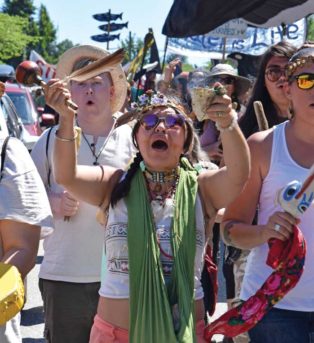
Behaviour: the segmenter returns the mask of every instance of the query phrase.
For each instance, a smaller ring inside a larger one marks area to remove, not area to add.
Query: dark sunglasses
[[[314,74],[310,73],[304,73],[290,77],[290,81],[295,80],[297,81],[297,85],[299,89],[306,90],[310,89],[314,87]]]
[[[156,114],[153,113],[144,115],[143,116],[140,120],[140,124],[147,130],[150,130],[156,127],[162,121],[164,122],[165,126],[167,129],[176,127],[177,126],[181,127],[184,125],[185,121],[184,117],[182,115],[178,114],[168,114],[164,116],[159,116]]]
[[[218,82],[225,85],[230,85],[235,83],[235,78],[234,78],[230,76],[225,77],[223,76],[217,76],[210,78],[210,82],[215,83],[213,82]]]
[[[267,78],[270,82],[276,82],[283,76],[285,76],[285,69],[280,68],[276,67],[271,67],[266,69],[265,74]]]

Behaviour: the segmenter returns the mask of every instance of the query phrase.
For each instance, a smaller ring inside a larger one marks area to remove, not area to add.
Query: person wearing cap
[[[277,301],[274,295],[274,305],[264,316],[260,316],[257,312],[263,309],[264,303],[255,303],[259,308],[255,307],[254,316],[261,319],[249,332],[250,343],[310,343],[314,335],[313,319],[314,311],[313,291],[314,283],[313,251],[314,243],[314,207],[311,199],[313,194],[308,198],[302,197],[306,203],[307,211],[298,219],[282,210],[278,202],[278,191],[294,180],[302,182],[309,175],[309,171],[314,163],[314,42],[306,42],[292,55],[285,68],[285,81],[283,86],[285,94],[289,100],[293,117],[264,131],[256,132],[248,138],[252,159],[252,171],[249,179],[241,193],[226,209],[221,228],[222,237],[226,243],[250,251],[248,258],[240,295],[241,300],[247,300],[259,290],[274,270],[265,263],[268,252],[268,241],[273,238],[281,240],[288,245],[292,240],[292,234],[293,226],[297,224],[306,240],[306,250],[303,273],[295,287]],[[285,282],[285,274],[281,278],[277,278],[275,283],[270,282],[273,291],[279,293]],[[286,201],[296,195],[297,188],[286,193]],[[258,207],[257,222],[253,222]]]
[[[54,216],[55,231],[44,240],[44,258],[40,268],[39,277],[39,284],[44,304],[45,328],[45,337],[49,343],[84,343],[88,342],[94,316],[96,312],[101,276],[101,266],[103,247],[103,229],[96,219],[97,208],[77,199],[75,196],[56,183],[52,156],[55,137],[58,127],[54,127],[50,130],[45,131],[33,149],[32,156],[46,187]],[[67,85],[73,101],[78,107],[74,120],[76,126],[81,129],[81,139],[77,151],[77,160],[84,165],[97,165],[104,164],[123,169],[130,161],[134,152],[134,148],[131,141],[131,127],[125,124],[115,129],[115,124],[125,100],[127,92],[127,83],[121,65],[117,64],[113,69],[83,82],[70,81]],[[60,58],[56,68],[57,77],[62,79],[77,70],[109,54],[106,50],[86,44],[68,49]]]

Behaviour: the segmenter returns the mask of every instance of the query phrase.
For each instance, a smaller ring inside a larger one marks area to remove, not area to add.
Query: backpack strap
[[[49,145],[50,137],[52,130],[53,127],[50,127],[47,135],[46,144],[46,157],[48,165],[48,169],[47,178],[48,186],[51,187],[51,181],[50,183],[51,173],[51,168],[50,166],[48,153],[49,149]]]
[[[0,181],[1,181],[3,176],[4,164],[6,152],[7,145],[9,140],[10,136],[7,136],[4,141],[2,146],[1,153],[1,162],[0,177]]]

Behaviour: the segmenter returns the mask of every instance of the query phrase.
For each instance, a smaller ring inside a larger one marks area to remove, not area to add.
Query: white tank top
[[[287,121],[275,127],[274,130],[271,158],[269,171],[263,182],[258,207],[258,224],[266,224],[268,219],[271,214],[278,210],[282,210],[280,206],[275,203],[276,195],[279,190],[287,185],[290,181],[297,180],[302,182],[308,174],[309,170],[297,164],[292,158],[289,152],[286,142],[285,130]],[[314,281],[314,204],[302,215],[299,226],[307,242],[307,251],[305,259],[305,266],[303,274],[297,284],[275,307],[282,309],[301,311],[314,311],[314,299],[313,295]],[[251,250],[247,263],[241,293],[241,299],[246,300],[258,290],[273,270],[269,267],[265,263],[269,249],[266,243]]]
[[[101,296],[111,298],[129,298],[128,252],[127,235],[127,225],[128,221],[127,208],[124,200],[122,198],[114,208],[110,207],[107,225],[105,232],[105,250],[107,262],[106,274],[102,281],[99,293]],[[174,208],[172,199],[167,199],[164,206],[155,201],[151,202],[156,225],[156,232],[161,248],[161,261],[166,284],[170,279],[173,262],[171,258],[172,252],[170,240],[170,227]],[[196,210],[195,214],[196,220],[196,249],[194,273],[194,291],[196,300],[203,298],[203,292],[200,280],[203,267],[203,263],[205,250],[205,233],[202,206],[199,196],[196,197]]]

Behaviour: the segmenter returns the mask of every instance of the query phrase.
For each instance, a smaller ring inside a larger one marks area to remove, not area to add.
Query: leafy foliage
[[[20,56],[24,53],[26,46],[34,41],[34,38],[26,34],[25,31],[29,24],[28,19],[17,16],[11,16],[7,14],[0,13],[0,61],[3,62],[14,57]]]
[[[56,38],[57,34],[57,30],[50,18],[47,10],[45,6],[41,5],[38,11],[38,18],[35,18],[36,7],[34,5],[32,0],[5,0],[2,9],[0,24],[1,31],[0,36],[0,60],[9,64],[15,66],[23,60],[29,57],[29,53],[33,49],[41,55],[48,63],[56,63],[60,55],[66,50],[75,45],[68,39],[58,43]]]
[[[129,37],[124,40],[121,40],[121,43],[120,47],[125,49],[125,57],[123,61],[123,64],[127,63],[133,60],[137,55],[139,50],[143,47],[144,43],[143,39],[138,38],[134,33],[133,35],[130,31]],[[146,56],[147,60],[150,56]]]
[[[314,41],[314,15],[312,15],[308,17],[307,22],[307,40],[309,40]]]

